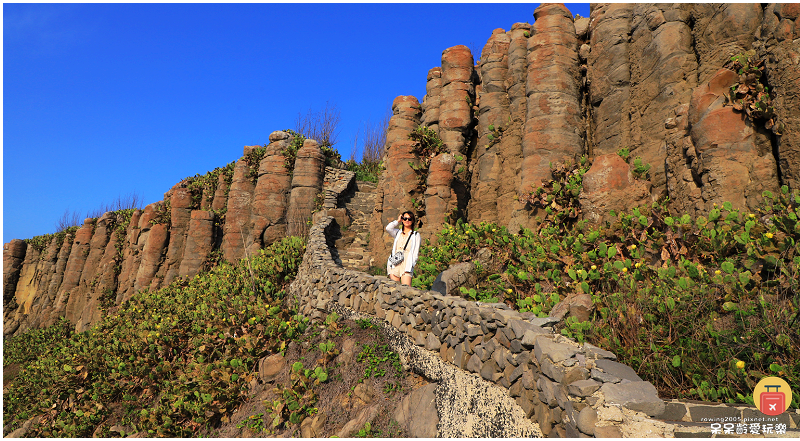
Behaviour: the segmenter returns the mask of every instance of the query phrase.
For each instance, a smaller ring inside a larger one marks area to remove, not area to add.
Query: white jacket
[[[418,258],[420,243],[421,239],[418,231],[413,231],[406,248],[407,254],[407,258],[400,264],[405,266],[405,272],[413,273],[413,268]],[[391,254],[393,255],[398,251],[402,251],[405,244],[405,239],[400,244],[400,230],[398,227],[399,222],[396,219],[387,225],[385,229],[395,240],[394,241]],[[394,267],[387,261],[387,273]]]

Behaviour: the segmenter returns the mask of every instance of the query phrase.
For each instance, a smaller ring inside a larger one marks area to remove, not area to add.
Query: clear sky
[[[355,133],[364,123],[381,121],[398,95],[412,95],[422,101],[428,70],[441,64],[441,51],[461,43],[471,48],[475,59],[495,28],[510,29],[515,22],[532,22],[536,4],[18,4],[3,4],[3,242],[55,232],[56,221],[68,210],[84,214],[135,192],[146,204],[162,200],[165,192],[185,177],[201,174],[240,158],[243,145],[266,145],[270,132],[294,127],[298,114],[334,105],[342,114],[336,149],[348,160]],[[589,16],[589,4],[567,4],[573,13]]]

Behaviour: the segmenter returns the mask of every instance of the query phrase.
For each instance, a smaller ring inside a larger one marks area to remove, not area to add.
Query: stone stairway
[[[367,248],[370,239],[368,227],[369,221],[374,209],[376,184],[362,181],[356,181],[354,188],[344,195],[342,199],[352,222],[348,227],[341,229],[341,237],[336,241],[336,245],[342,265],[346,268],[366,272],[370,267],[369,256]]]

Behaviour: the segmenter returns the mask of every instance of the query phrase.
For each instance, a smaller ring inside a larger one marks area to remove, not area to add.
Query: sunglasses
[[[401,220],[406,221],[412,221],[412,218],[406,217],[402,217]]]

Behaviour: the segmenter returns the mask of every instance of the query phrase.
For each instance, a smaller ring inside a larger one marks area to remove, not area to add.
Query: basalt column
[[[153,224],[152,222],[156,220],[154,216],[158,209],[162,209],[163,202],[159,202],[145,206],[145,211],[140,221],[140,226],[142,230],[141,236],[139,240],[144,242],[141,254],[142,255],[140,264],[138,268],[133,289],[127,293],[125,299],[130,297],[140,290],[149,288],[154,277],[160,268],[169,239],[169,231],[167,223],[161,223]]]
[[[188,188],[180,188],[174,188],[169,198],[170,202],[171,210],[170,241],[168,247],[166,258],[167,271],[163,283],[164,286],[172,282],[178,275],[180,271],[180,264],[185,252],[185,247],[191,216],[192,197],[191,192]]]
[[[444,50],[442,56],[442,86],[439,113],[439,136],[449,152],[440,154],[432,159],[429,171],[432,175],[425,178],[431,182],[426,184],[425,209],[426,217],[430,225],[429,231],[435,231],[448,215],[455,214],[461,209],[465,208],[468,197],[466,187],[455,179],[453,174],[457,159],[461,165],[466,164],[466,158],[472,138],[472,113],[476,102],[475,83],[477,76],[474,70],[474,60],[468,47],[460,45]]]
[[[99,220],[92,242],[100,257],[99,261],[87,260],[84,276],[90,276],[86,281],[87,285],[82,285],[77,293],[73,293],[70,298],[78,296],[74,303],[71,321],[75,324],[75,330],[79,332],[84,331],[102,318],[103,299],[106,298],[110,303],[106,306],[111,306],[110,302],[114,300],[113,294],[117,287],[117,275],[115,268],[118,261],[117,245],[120,238],[115,232],[115,228],[120,219],[114,214],[110,212],[104,214]],[[89,265],[94,265],[93,274],[89,275],[87,271]]]
[[[523,152],[522,177],[519,190],[520,194],[527,194],[543,181],[551,178],[550,164],[579,156],[584,153],[582,125],[579,92],[579,72],[576,35],[571,12],[562,5],[540,5],[534,12],[533,34],[528,40],[528,69],[526,90],[527,96],[527,114],[522,143]]]
[[[303,145],[297,152],[292,183],[292,188],[289,203],[287,236],[305,236],[308,231],[308,223],[315,208],[317,199],[321,205],[321,195],[324,178],[325,157],[315,140],[306,139]]]
[[[214,226],[215,216],[214,212],[203,210],[193,210],[191,213],[183,258],[180,263],[178,274],[181,277],[191,278],[198,274],[203,268],[203,265],[211,252],[215,241],[215,230]]]
[[[384,227],[391,221],[397,219],[400,213],[409,210],[415,211],[411,199],[420,200],[423,195],[418,193],[418,176],[409,164],[419,165],[419,159],[412,152],[414,143],[408,139],[409,134],[420,125],[421,108],[417,99],[412,96],[399,96],[393,101],[392,108],[393,116],[390,118],[385,148],[384,170],[377,185],[375,210],[370,223],[370,252],[377,261],[385,258],[387,247],[391,247],[391,238],[384,233]],[[434,111],[432,107],[428,107],[428,112]]]
[[[522,137],[525,121],[527,117],[527,98],[526,94],[527,72],[527,52],[528,42],[531,32],[531,25],[527,23],[515,23],[509,32],[507,89],[509,98],[509,113],[511,120],[507,125],[501,125],[502,130],[497,148],[497,153],[502,166],[497,191],[497,200],[502,202],[497,204],[497,223],[508,226],[514,231],[519,224],[526,224],[528,220],[528,214],[518,197],[518,190],[520,186],[523,154],[522,147]],[[470,213],[471,218],[476,215],[473,209]]]
[[[227,211],[222,244],[223,258],[229,262],[236,262],[245,257],[245,249],[250,233],[250,225],[251,207],[255,186],[249,174],[250,168],[245,158],[256,146],[245,146],[243,157],[236,162],[233,178],[227,200]]]
[[[259,165],[258,180],[255,189],[251,220],[253,236],[253,242],[250,246],[250,254],[257,252],[260,248],[268,246],[286,235],[286,216],[291,185],[291,177],[285,165],[286,158],[283,154],[294,138],[286,132],[276,131],[269,135],[270,143],[266,148],[265,154]]]
[[[3,254],[3,297],[4,313],[16,309],[16,303],[14,300],[14,295],[23,265],[27,247],[26,243],[19,239],[14,239],[4,245]]]
[[[474,70],[474,61],[470,50],[466,46],[460,45],[446,49],[442,54],[442,87],[439,114],[439,136],[452,155],[465,154],[471,137],[472,107],[476,100],[473,80]]]
[[[221,173],[218,178],[218,182],[213,198],[213,202],[211,206],[212,210],[220,210],[227,207],[227,201],[229,186],[224,174]]]
[[[57,314],[60,316],[66,315],[66,310],[71,291],[78,287],[81,280],[81,275],[91,248],[91,242],[96,219],[86,218],[82,227],[78,229],[75,239],[72,245],[63,280],[58,292],[54,306]]]
[[[506,87],[508,76],[508,53],[510,38],[503,29],[496,29],[482,50],[480,66],[481,82],[479,97],[479,107],[477,113],[479,135],[475,152],[475,159],[472,177],[472,188],[468,211],[472,222],[497,222],[498,183],[503,178],[499,144],[502,133],[509,129],[511,119],[509,110],[510,100]]]
[[[58,264],[59,254],[62,243],[54,238],[45,249],[41,258],[37,277],[35,299],[28,314],[28,322],[31,328],[39,327],[39,323],[44,315],[43,310],[52,309],[54,297],[49,295],[51,280],[56,277],[56,268]]]
[[[593,155],[597,156],[615,153],[621,148],[629,145],[630,122],[628,109],[630,96],[630,73],[628,56],[629,40],[629,33],[633,4],[592,4],[590,38],[591,48],[588,58],[588,69],[587,76],[590,82],[590,103],[592,110]]]
[[[692,90],[697,84],[697,58],[693,46],[693,38],[687,13],[691,5],[669,5],[661,7],[650,4],[635,4],[632,11],[629,50],[631,84],[630,91],[630,130],[629,145],[616,145],[629,148],[632,163],[639,156],[643,164],[650,164],[649,179],[652,184],[652,197],[657,198],[668,194],[666,164],[671,162],[675,166],[670,172],[676,180],[685,178],[684,166],[678,167],[680,161],[684,161],[683,146],[678,146],[680,138],[685,135],[686,104],[690,99]],[[692,194],[693,190],[688,186],[682,194]]]
[[[442,76],[441,67],[436,67],[429,70],[427,77],[426,88],[426,94],[423,98],[423,102],[421,106],[422,114],[420,124],[424,125],[439,134],[439,126],[442,86]],[[390,143],[387,138],[387,143]]]
[[[136,210],[132,215],[126,233],[123,249],[123,256],[121,264],[121,270],[118,279],[118,285],[115,302],[118,305],[129,298],[133,292],[133,287],[141,260],[142,250],[144,241],[141,234],[143,229],[139,226],[144,215],[144,210]]]
[[[75,235],[74,233],[66,235],[59,249],[53,275],[50,280],[47,289],[47,305],[42,307],[40,312],[39,327],[45,327],[54,324],[57,317],[55,310],[55,300],[64,277],[65,272]]]
[[[778,118],[778,124],[782,124],[781,136],[773,136],[774,151],[779,163],[782,183],[793,189],[800,189],[800,112],[796,111],[800,108],[800,43],[800,3],[784,3],[766,6],[759,34],[758,54],[766,59],[767,77],[775,92],[774,104]]]

